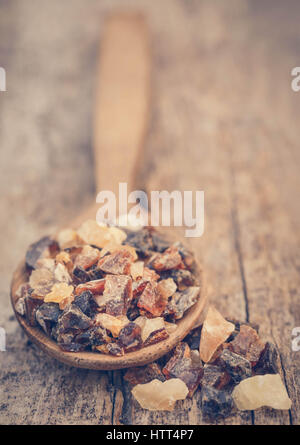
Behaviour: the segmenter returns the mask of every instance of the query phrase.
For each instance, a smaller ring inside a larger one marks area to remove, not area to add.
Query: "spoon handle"
[[[96,90],[96,107],[94,117],[94,152],[97,193],[103,190],[112,190],[118,198],[118,182],[126,182],[128,186],[128,193],[133,190],[136,172],[146,131],[149,114],[150,92],[150,76],[151,62],[148,29],[144,20],[140,14],[114,14],[107,20],[101,45],[101,51]]]

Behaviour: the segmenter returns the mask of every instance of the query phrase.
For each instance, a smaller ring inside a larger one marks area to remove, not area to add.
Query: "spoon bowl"
[[[148,346],[142,348],[133,352],[129,352],[120,357],[104,354],[97,352],[64,352],[55,341],[50,338],[38,327],[33,327],[28,324],[25,318],[18,314],[16,310],[17,295],[17,291],[20,285],[28,281],[29,273],[24,259],[17,268],[13,276],[11,286],[11,301],[17,320],[31,341],[47,354],[52,357],[68,365],[76,367],[98,370],[112,370],[144,365],[154,361],[166,354],[171,350],[192,330],[194,326],[199,324],[205,310],[207,303],[207,294],[205,280],[203,272],[196,261],[195,274],[200,284],[200,293],[198,301],[191,307],[177,323],[177,329],[166,339],[158,343]],[[84,214],[84,218],[77,218],[75,227],[89,215],[95,217],[96,210],[94,206],[92,211]]]

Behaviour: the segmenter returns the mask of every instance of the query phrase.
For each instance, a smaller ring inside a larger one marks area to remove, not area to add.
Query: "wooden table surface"
[[[211,299],[225,316],[259,324],[261,337],[275,343],[281,351],[281,374],[293,403],[290,412],[262,409],[233,416],[220,424],[300,424],[300,352],[291,352],[292,329],[300,325],[299,184],[299,136],[300,94],[291,90],[291,69],[299,64],[300,27],[300,3],[296,1],[237,1],[166,0],[162,2],[109,0],[70,0],[66,1],[0,0],[0,64],[7,70],[7,91],[0,93],[0,176],[1,198],[0,239],[0,324],[7,332],[7,351],[0,353],[0,424],[205,424],[197,407],[199,390],[193,400],[178,403],[178,409],[170,413],[148,412],[139,408],[122,379],[122,372],[107,373],[70,368],[47,357],[27,341],[16,322],[9,301],[9,286],[12,272],[28,245],[42,235],[53,231],[57,225],[93,200],[96,192],[93,181],[91,139],[94,76],[97,62],[99,39],[106,13],[119,7],[137,7],[145,13],[152,31],[154,63],[151,123],[138,185],[148,190],[205,190],[205,234],[200,238],[189,241],[209,276]]]

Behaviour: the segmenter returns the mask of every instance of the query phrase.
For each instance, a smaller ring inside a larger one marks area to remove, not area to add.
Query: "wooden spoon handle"
[[[150,52],[148,30],[143,17],[138,14],[117,14],[110,17],[107,21],[101,47],[101,51],[96,98],[96,107],[94,121],[94,150],[97,193],[102,190],[113,190],[118,198],[118,182],[127,182],[129,192],[133,190],[136,170],[147,126],[149,110],[150,82]]]

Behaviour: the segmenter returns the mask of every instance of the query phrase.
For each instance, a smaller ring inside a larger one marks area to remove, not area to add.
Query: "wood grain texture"
[[[154,73],[152,118],[138,184],[148,190],[205,190],[205,232],[203,238],[189,241],[209,275],[210,297],[225,316],[259,323],[262,337],[277,344],[281,352],[281,372],[293,404],[290,413],[264,409],[233,416],[221,424],[300,424],[300,353],[291,351],[291,330],[300,324],[299,285],[299,254],[300,208],[298,203],[299,177],[299,94],[291,91],[291,69],[299,64],[299,1],[234,1],[167,0],[163,2],[133,1],[126,3],[130,9],[137,7],[145,13],[153,36]],[[7,70],[7,93],[1,93],[0,122],[1,207],[0,234],[1,240],[0,323],[7,331],[7,351],[0,354],[0,423],[141,424],[204,424],[198,405],[199,391],[193,400],[180,403],[173,413],[154,413],[139,409],[122,378],[123,370],[110,373],[69,368],[49,358],[26,340],[13,316],[9,303],[9,282],[17,260],[23,257],[27,245],[45,233],[52,233],[56,225],[72,217],[95,196],[91,144],[93,81],[98,53],[99,34],[105,14],[125,4],[121,1],[72,0],[72,7],[55,0],[40,6],[38,1],[0,1],[0,45],[1,63]]]

